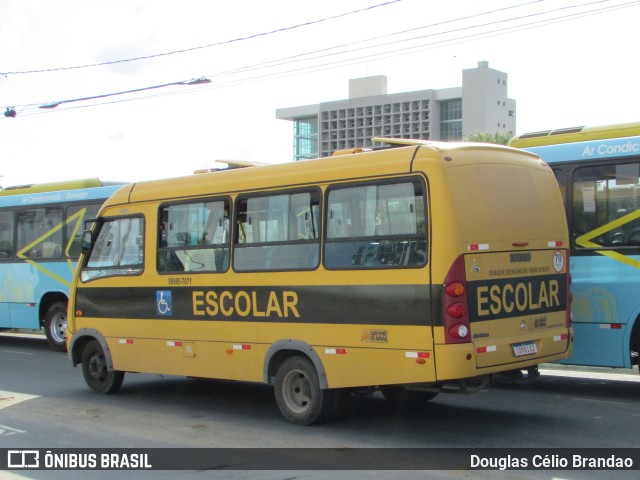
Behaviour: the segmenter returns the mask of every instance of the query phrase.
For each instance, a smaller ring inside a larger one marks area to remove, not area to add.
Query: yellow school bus
[[[180,178],[142,182],[123,187],[106,202],[92,229],[86,232],[85,247],[73,285],[68,318],[68,352],[74,365],[81,365],[88,387],[99,393],[114,393],[121,385],[126,371],[267,383],[274,386],[276,402],[285,419],[297,424],[310,424],[330,419],[341,411],[351,391],[379,391],[391,401],[408,402],[431,399],[441,391],[469,392],[485,385],[490,374],[567,358],[571,351],[568,233],[559,190],[551,169],[535,155],[507,147],[484,144],[450,144],[420,140],[376,139],[392,146],[371,151],[339,151],[332,157],[293,163],[228,169]]]

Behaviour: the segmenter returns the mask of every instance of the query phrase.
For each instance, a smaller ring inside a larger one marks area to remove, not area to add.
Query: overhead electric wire
[[[188,85],[190,81],[177,81],[163,84],[116,92],[91,96],[87,97],[64,100],[54,102],[47,104],[39,105],[39,108],[54,108],[62,104],[93,100],[115,96],[163,88],[171,86],[184,85]],[[209,83],[210,81],[199,80],[195,79],[190,82]]]
[[[488,32],[481,32],[454,38],[440,40],[425,44],[408,47],[341,60],[289,70],[282,72],[275,72],[242,79],[234,80],[224,83],[216,83],[204,88],[218,88],[222,86],[227,86],[250,83],[267,79],[282,78],[324,70],[341,66],[352,65],[369,61],[373,58],[377,60],[411,54],[421,51],[469,42],[481,38],[486,38],[508,34],[517,31],[541,27],[550,24],[568,21],[583,17],[595,15],[618,9],[639,5],[640,0],[636,0],[623,5],[612,6],[600,9],[577,13],[549,19],[545,19],[514,26],[510,26]]]
[[[296,58],[335,49],[398,35],[418,30],[470,19],[520,7],[542,2],[546,0],[533,0],[528,2],[501,8],[489,11],[423,26],[379,36],[354,42],[296,55],[233,70],[220,72],[207,77],[219,77],[242,72],[247,72],[269,67],[270,68],[284,64],[320,58],[328,56],[345,54],[340,52],[312,57],[304,59]],[[129,90],[120,92],[98,95],[76,99],[65,100],[53,102],[49,104],[35,104],[25,105],[25,107],[37,106],[40,108],[54,108],[62,104],[96,99],[148,90],[163,88],[169,86],[183,84],[185,82],[171,82],[171,83],[160,85]],[[352,51],[375,48],[381,45],[375,45],[351,50]],[[411,39],[404,39],[391,43],[398,43],[413,40]],[[466,28],[477,28],[475,26]],[[440,35],[438,33],[430,35]]]
[[[336,46],[270,61],[208,75],[206,77],[211,78],[275,67],[292,63],[301,62],[365,50],[432,37],[460,32],[533,17],[558,12],[564,10],[608,2],[613,0],[598,0],[585,4],[567,6],[536,13],[480,24],[462,27],[455,29],[397,40],[390,42],[360,47],[348,50],[309,56],[316,53],[328,52],[346,46],[350,46],[414,31],[473,18],[509,9],[532,4],[543,0],[536,1],[464,17],[402,31]]]
[[[346,47],[400,35],[411,32],[471,19],[529,5],[546,1],[547,0],[533,0],[528,2],[479,13],[422,26],[378,36],[346,43],[312,51],[272,60],[265,62],[222,72],[215,75],[222,75],[246,71],[250,71],[258,67],[277,66],[281,64],[275,62],[288,62],[303,61],[307,59],[297,60],[298,58]],[[598,0],[601,1],[611,1],[609,0]],[[311,57],[315,59],[320,57]]]
[[[381,7],[400,2],[403,0],[390,0],[383,3],[378,4],[340,14],[338,14],[327,17],[273,30],[222,41],[200,46],[187,48],[173,51],[130,58],[90,64],[53,68],[18,71],[0,72],[0,76],[18,75],[25,74],[49,73],[53,72],[89,68],[150,59],[195,51],[257,38],[305,27],[340,18],[368,11]]]
[[[408,50],[422,49],[423,47],[452,42],[459,43],[458,40],[466,41],[479,37],[483,38],[502,34],[506,31],[511,30],[524,30],[524,27],[535,28],[535,26],[544,26],[548,24],[562,22],[606,12],[618,9],[639,5],[640,0],[635,0],[624,4],[606,7],[583,12],[579,12],[553,18],[549,18],[513,26],[509,26],[487,32],[481,32],[450,39],[444,39],[429,43],[406,47],[379,53],[375,53],[358,57],[352,59],[340,60],[326,64],[324,66],[344,63],[353,60],[376,58],[385,55],[381,58],[390,58],[389,54],[401,52]],[[565,7],[536,14],[532,14],[524,16],[477,25],[420,36],[407,39],[399,40],[392,42],[354,49],[347,51],[313,57],[311,59],[316,59],[364,50],[382,47],[395,44],[453,33],[457,33],[473,29],[502,23],[515,20],[519,20],[562,10],[570,7]],[[598,0],[587,5],[612,1],[610,0]],[[207,75],[208,78],[213,78],[217,75]]]
[[[93,106],[182,94],[193,93],[205,89],[226,87],[241,84],[252,83],[269,79],[282,78],[324,70],[340,66],[351,65],[368,61],[372,58],[380,59],[412,54],[419,51],[468,42],[476,39],[502,35],[522,30],[541,27],[550,24],[568,21],[587,16],[596,15],[619,9],[631,7],[640,4],[640,0],[636,0],[627,3],[612,5],[601,8],[578,12],[558,17],[548,18],[526,23],[453,38],[448,38],[428,43],[383,52],[379,52],[331,62],[264,74],[246,78],[242,78],[214,84],[201,88],[160,93],[158,94],[95,104]],[[459,32],[463,30],[513,21],[541,15],[537,13],[493,22],[473,27],[466,27],[413,38],[405,41]],[[608,3],[613,0],[599,0],[585,5]],[[545,12],[546,14],[564,10],[569,6]],[[359,48],[340,53],[347,54],[363,50]],[[25,112],[24,115],[30,115],[49,112],[38,111],[40,112]],[[246,73],[252,70],[244,70],[238,69],[238,73]],[[233,76],[232,72],[219,76]],[[255,70],[271,68],[266,66]],[[178,84],[181,82],[174,82],[166,85]],[[141,91],[146,89],[135,89]],[[81,107],[71,107],[66,109]]]

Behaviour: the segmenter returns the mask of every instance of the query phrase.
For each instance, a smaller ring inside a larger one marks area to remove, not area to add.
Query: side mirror
[[[82,242],[82,250],[81,250],[83,254],[86,254],[90,252],[93,241],[92,231],[88,230],[83,231]]]
[[[94,237],[91,230],[96,230],[96,224],[100,225],[101,224],[99,219],[86,219],[84,223],[84,230],[82,238],[82,244],[81,253],[85,254],[89,253],[93,244]]]

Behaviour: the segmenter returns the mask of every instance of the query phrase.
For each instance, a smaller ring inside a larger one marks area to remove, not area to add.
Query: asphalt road
[[[0,448],[20,449],[103,448],[282,448],[289,456],[292,448],[375,448],[394,449],[460,447],[473,449],[482,448],[640,448],[638,426],[640,422],[640,375],[636,373],[597,369],[578,370],[561,367],[544,369],[536,381],[497,379],[491,387],[472,395],[443,394],[417,408],[396,408],[379,395],[353,398],[347,415],[331,423],[310,427],[293,426],[282,419],[275,404],[272,387],[262,385],[127,373],[122,389],[116,395],[98,395],[90,391],[84,382],[81,370],[73,367],[65,354],[51,351],[43,339],[0,334]],[[273,470],[256,472],[228,469],[213,471],[170,472],[123,472],[0,471],[0,479],[139,478],[264,478],[268,479],[313,478],[529,478],[611,478],[602,471],[421,471],[307,471]],[[639,478],[636,472],[615,472],[616,478]]]

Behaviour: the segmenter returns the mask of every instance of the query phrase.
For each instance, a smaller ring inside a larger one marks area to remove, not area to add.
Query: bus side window
[[[13,257],[13,233],[14,213],[11,211],[0,212],[0,259],[8,259]]]
[[[100,205],[98,204],[81,204],[67,207],[65,213],[65,234],[64,253],[68,258],[77,259],[82,251],[84,224],[86,219],[96,218]]]
[[[317,189],[288,193],[279,193],[271,195],[255,195],[238,199],[236,218],[237,224],[234,253],[234,269],[238,271],[293,270],[304,270],[315,269],[319,264],[319,235],[320,193]]]
[[[183,272],[223,272],[228,269],[229,261],[229,237],[228,233],[229,201],[225,200],[202,201],[164,206],[160,211],[158,230],[159,241],[157,255],[157,269],[160,273]]]
[[[599,165],[577,168],[574,174],[573,193],[573,239],[577,247],[595,248],[595,246],[617,247],[636,246],[640,243],[640,220],[631,215],[640,208],[640,163],[627,163],[617,164],[609,163],[605,165]],[[609,224],[616,225],[599,234],[590,234]]]
[[[62,210],[58,207],[47,207],[22,210],[18,212],[17,221],[17,242],[18,255],[28,258],[48,259],[60,257],[62,252]]]
[[[422,184],[417,181],[383,183],[364,186],[336,187],[328,190],[327,229],[325,247],[325,266],[330,269],[421,267],[427,262],[425,204]]]

